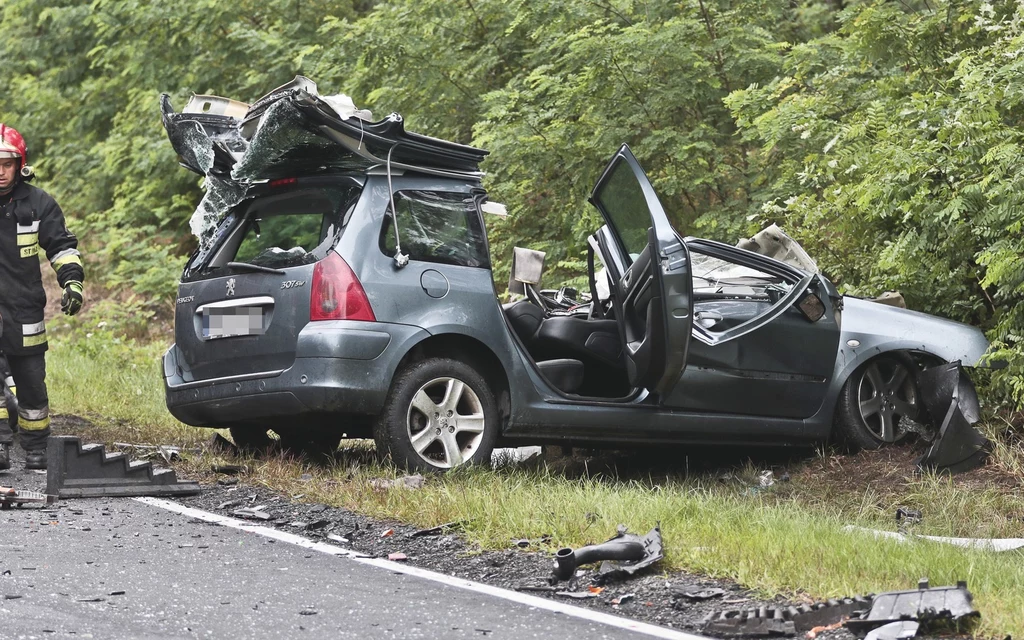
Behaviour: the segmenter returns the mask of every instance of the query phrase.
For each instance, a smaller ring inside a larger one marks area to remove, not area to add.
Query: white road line
[[[711,640],[709,638],[637,621],[568,604],[443,574],[409,565],[372,557],[333,545],[313,541],[298,535],[189,507],[167,500],[141,496],[137,501],[196,519],[263,536],[329,555],[347,557],[357,562],[394,572],[417,577],[439,583],[557,613],[668,640]]]

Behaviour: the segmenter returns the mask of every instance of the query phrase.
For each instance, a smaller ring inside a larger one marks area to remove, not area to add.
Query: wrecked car
[[[989,346],[980,330],[932,316],[842,296],[823,275],[719,242],[684,236],[673,228],[651,183],[627,145],[615,152],[589,197],[606,222],[589,237],[589,291],[544,292],[538,287],[543,265],[534,252],[518,253],[512,281],[526,297],[502,305],[494,284],[483,212],[497,208],[488,200],[479,165],[487,151],[407,132],[397,113],[377,122],[337,97],[320,96],[312,82],[299,78],[250,105],[199,95],[180,113],[163,97],[164,124],[182,165],[205,177],[206,194],[192,223],[202,241],[183,269],[176,302],[175,341],[163,358],[167,407],[178,420],[198,427],[228,427],[238,445],[264,447],[275,434],[288,446],[335,448],[342,437],[373,437],[381,451],[408,468],[435,471],[488,460],[497,443],[615,446],[667,443],[809,445],[836,435],[856,447],[871,448],[900,439],[922,410],[916,375],[930,365],[958,360],[973,366]]]

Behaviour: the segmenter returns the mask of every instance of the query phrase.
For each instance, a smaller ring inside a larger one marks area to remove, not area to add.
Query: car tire
[[[385,407],[374,426],[374,439],[379,453],[392,459],[395,464],[411,471],[441,472],[466,464],[488,464],[497,438],[498,415],[495,397],[481,374],[466,363],[448,358],[432,358],[412,364],[399,373],[392,386]]]
[[[893,353],[876,357],[862,366],[848,379],[840,393],[834,424],[836,434],[841,442],[852,451],[877,449],[885,445],[900,441],[908,432],[899,430],[899,422],[902,417],[917,421],[922,414],[920,399],[916,378],[917,366],[908,355]]]

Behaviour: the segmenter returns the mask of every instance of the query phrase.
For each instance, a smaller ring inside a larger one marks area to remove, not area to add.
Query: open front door
[[[619,254],[626,270],[612,282],[614,308],[623,342],[629,384],[663,395],[673,387],[683,372],[692,328],[692,286],[689,256],[684,244],[671,226],[651,183],[627,145],[623,145],[611,160],[591,194],[590,201],[599,209],[606,221],[616,246],[607,248]]]

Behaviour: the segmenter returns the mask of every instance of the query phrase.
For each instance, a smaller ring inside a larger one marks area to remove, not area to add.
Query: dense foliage
[[[984,325],[1011,366],[996,378],[1003,396],[1024,403],[1024,256],[1024,215],[1020,196],[1024,84],[1020,70],[1024,36],[1018,4],[932,0],[875,1],[687,0],[652,4],[618,0],[398,0],[376,3],[369,0],[166,0],[157,4],[138,0],[3,0],[0,17],[9,36],[0,41],[0,119],[24,131],[30,143],[41,186],[55,192],[89,251],[89,271],[113,290],[132,289],[157,314],[169,310],[182,260],[194,245],[186,222],[201,194],[200,180],[178,167],[160,126],[156,95],[165,90],[180,108],[190,93],[211,93],[251,100],[299,73],[315,78],[325,92],[345,92],[378,115],[403,112],[411,129],[489,148],[487,188],[513,213],[507,221],[488,221],[500,282],[506,274],[512,244],[547,250],[554,279],[580,269],[585,237],[597,223],[585,199],[605,160],[623,140],[642,160],[681,231],[732,241],[774,221],[795,235],[845,291],[868,295],[899,288],[914,308]]]

